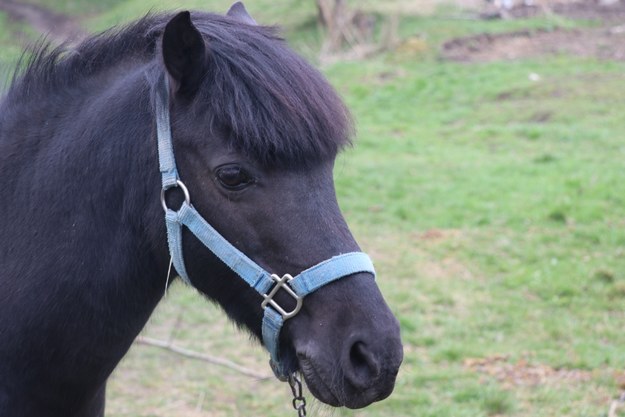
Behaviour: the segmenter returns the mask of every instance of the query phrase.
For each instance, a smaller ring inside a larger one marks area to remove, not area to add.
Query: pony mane
[[[206,119],[210,129],[227,133],[230,146],[266,167],[289,168],[309,165],[332,158],[344,147],[350,144],[353,128],[350,114],[336,92],[318,71],[287,47],[286,43],[277,35],[276,28],[243,24],[229,17],[194,11],[191,19],[206,40],[208,55],[208,70],[195,99],[195,105]],[[153,84],[163,70],[160,53],[160,39],[165,26],[174,14],[151,14],[125,27],[112,29],[87,39],[73,49],[65,46],[53,48],[45,41],[38,43],[18,66],[4,103],[34,99],[39,100],[49,94],[63,94],[88,84],[90,79],[127,66],[153,63],[145,73]]]

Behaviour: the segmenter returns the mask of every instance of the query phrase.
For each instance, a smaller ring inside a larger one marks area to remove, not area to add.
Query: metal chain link
[[[306,401],[303,395],[302,390],[302,384],[301,380],[297,374],[293,372],[288,378],[288,382],[291,389],[293,395],[293,399],[292,401],[293,407],[297,412],[298,417],[306,417]]]

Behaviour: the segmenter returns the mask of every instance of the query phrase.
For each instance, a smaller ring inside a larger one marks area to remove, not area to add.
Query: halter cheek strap
[[[165,211],[168,245],[173,264],[181,278],[188,284],[193,286],[185,267],[182,244],[182,226],[186,227],[215,255],[263,297],[261,305],[264,310],[262,325],[263,342],[270,354],[272,369],[279,379],[286,380],[289,371],[280,359],[279,344],[279,335],[284,321],[296,315],[302,307],[304,296],[333,281],[356,273],[367,272],[375,276],[373,264],[366,254],[359,252],[346,253],[328,259],[300,273],[294,277],[288,274],[281,277],[265,270],[236,248],[215,230],[195,209],[191,204],[189,191],[179,177],[174,157],[169,116],[169,92],[167,76],[162,75],[157,87],[155,108],[160,171],[162,178],[161,202]],[[184,192],[185,200],[177,211],[166,206],[165,191],[176,186]],[[274,296],[281,288],[295,300],[295,306],[292,311],[287,311],[274,300]]]

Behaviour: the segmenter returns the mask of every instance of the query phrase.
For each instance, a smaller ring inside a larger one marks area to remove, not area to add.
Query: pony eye
[[[216,178],[221,185],[225,188],[233,191],[240,190],[254,183],[255,179],[247,172],[238,165],[229,165],[219,168],[216,172]]]

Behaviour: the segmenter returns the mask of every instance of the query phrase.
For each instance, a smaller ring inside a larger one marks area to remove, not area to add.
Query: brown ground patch
[[[622,0],[611,3],[607,2],[603,6],[601,1],[585,0],[573,2],[557,2],[548,8],[541,10],[541,12],[554,13],[572,19],[598,21],[607,24],[620,24],[625,23],[625,1]]]
[[[10,18],[15,21],[27,23],[38,33],[57,43],[67,42],[72,43],[76,43],[86,36],[86,32],[82,29],[77,20],[69,16],[54,12],[44,7],[34,4],[13,0],[0,0],[0,10],[6,12]]]
[[[454,39],[445,43],[442,49],[442,56],[449,60],[467,62],[488,62],[502,60],[514,60],[539,56],[565,54],[588,58],[595,58],[611,60],[625,61],[625,33],[613,34],[605,29],[571,30],[556,29],[552,31],[540,30],[532,31],[528,30],[499,34],[481,34],[469,37]]]
[[[530,17],[538,14],[551,13],[574,19],[598,21],[602,27],[583,29],[527,30],[498,34],[480,34],[473,36],[453,39],[443,44],[441,54],[444,59],[463,62],[486,62],[502,60],[513,60],[540,56],[564,54],[588,58],[625,61],[625,1],[620,1],[609,6],[602,6],[593,1],[556,3],[547,7],[530,6],[518,6],[509,12],[510,16],[521,18]]]
[[[622,23],[625,16],[625,2],[619,0],[534,0],[534,5],[523,5],[521,1],[517,1],[517,4],[511,9],[500,14],[495,13],[496,9],[491,5],[487,5],[482,13],[482,17],[498,18],[496,17],[511,18],[527,18],[545,15],[556,15],[578,20],[596,21],[605,24],[613,24]]]
[[[439,229],[435,228],[433,229],[429,229],[415,235],[420,239],[428,241],[436,241],[453,239],[462,237],[463,232],[459,229]]]
[[[591,371],[576,369],[558,369],[542,364],[534,364],[524,359],[512,363],[507,356],[494,356],[485,358],[469,358],[464,361],[464,366],[478,373],[495,379],[505,387],[510,388],[522,386],[530,386],[578,383],[588,381],[593,377]]]

